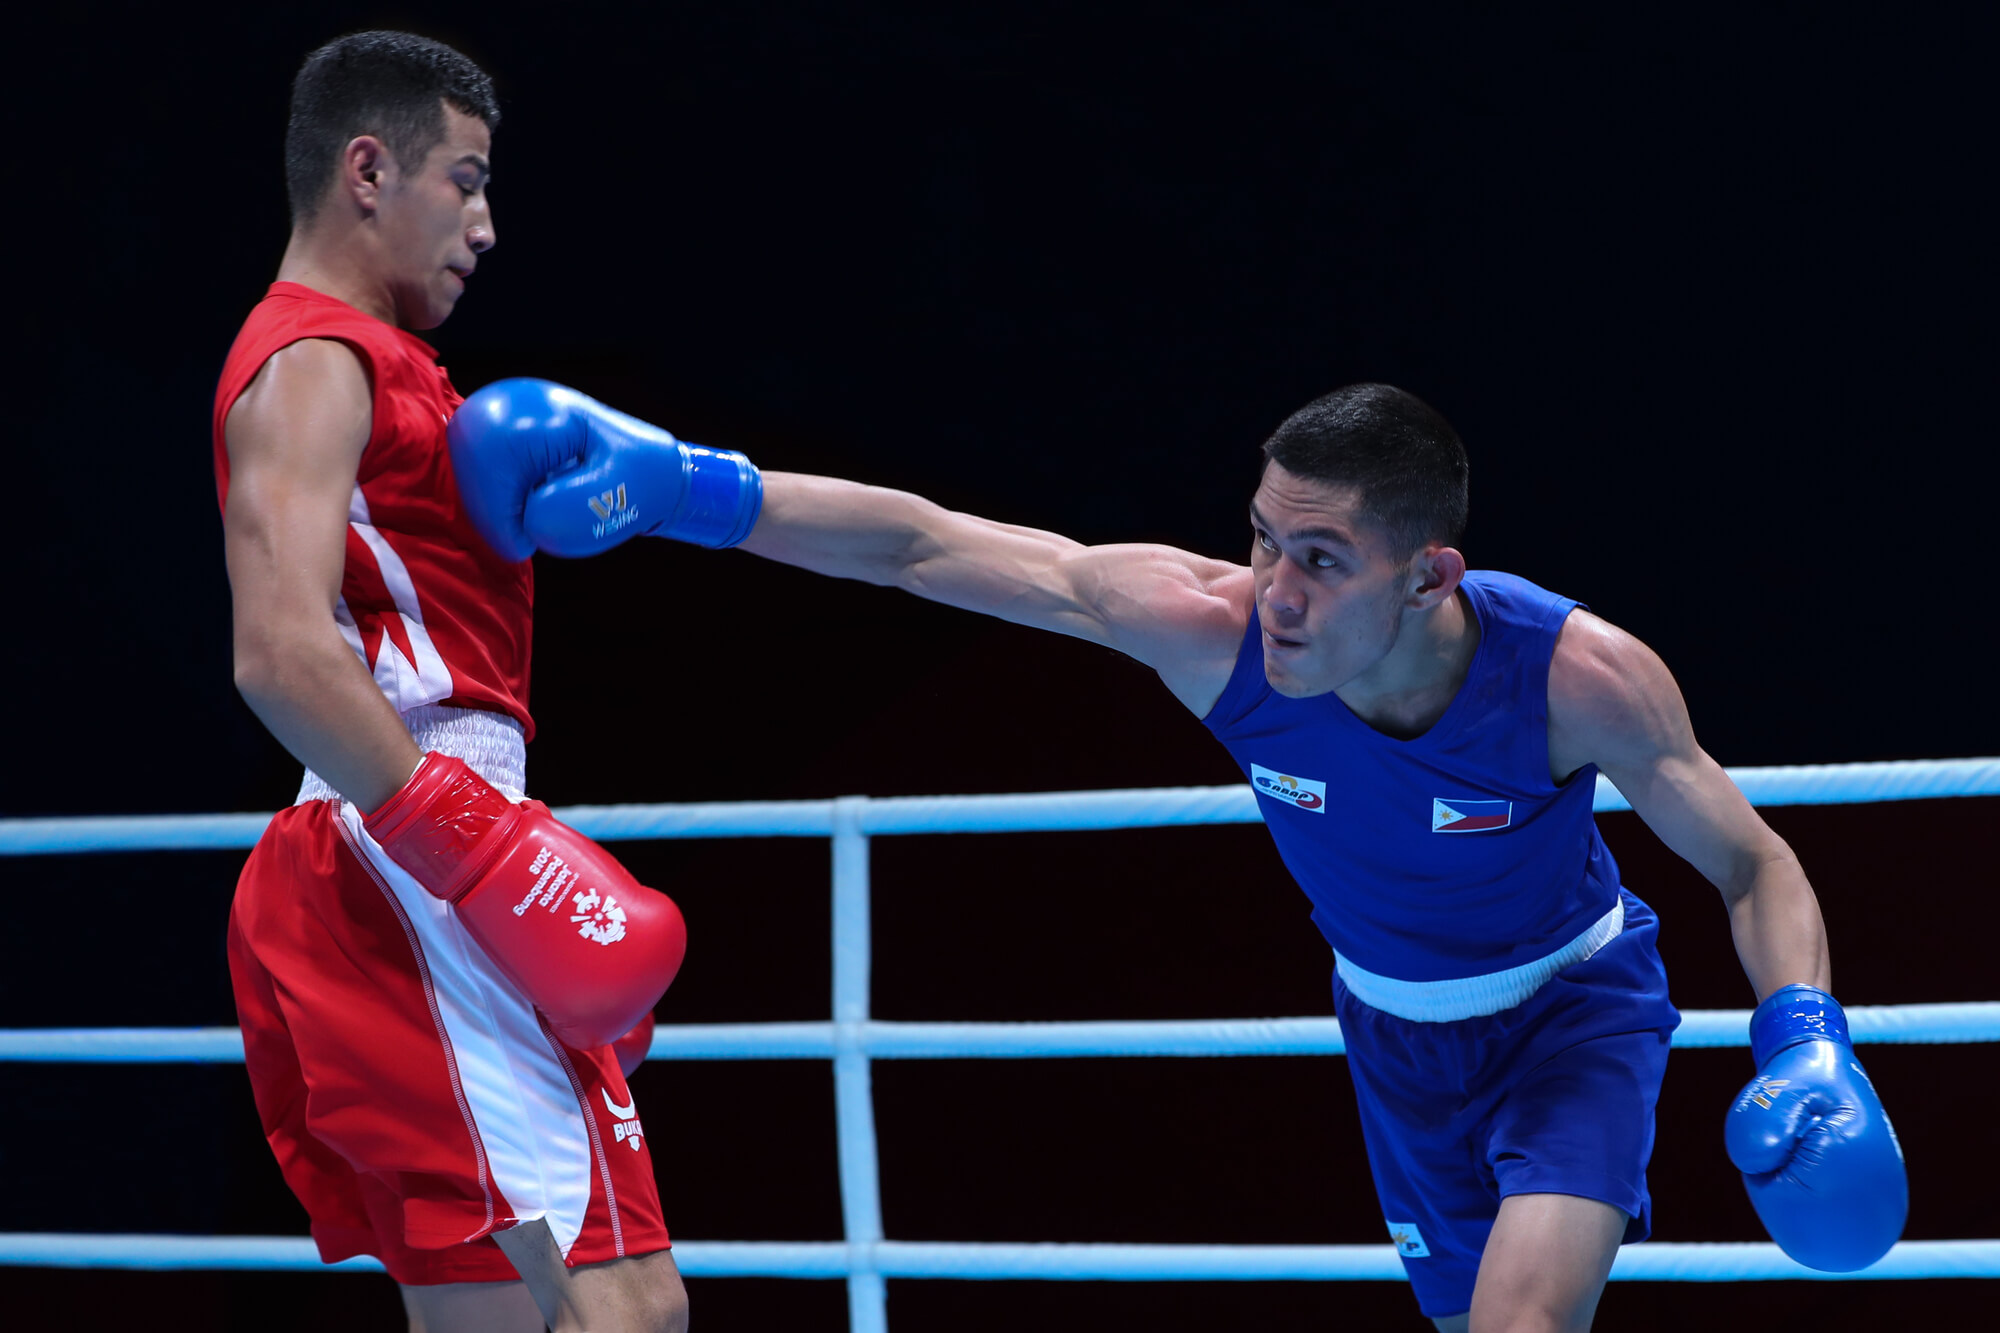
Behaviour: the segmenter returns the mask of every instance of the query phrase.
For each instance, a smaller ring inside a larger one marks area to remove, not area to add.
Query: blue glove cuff
[[[1753,1010],[1749,1026],[1753,1060],[1760,1070],[1773,1055],[1801,1042],[1818,1039],[1832,1040],[1851,1049],[1851,1041],[1843,1010],[1829,993],[1801,983],[1780,988]]]
[[[760,472],[743,453],[682,443],[686,482],[681,504],[668,522],[649,531],[654,534],[717,549],[735,547],[748,536],[761,512],[763,492]]]

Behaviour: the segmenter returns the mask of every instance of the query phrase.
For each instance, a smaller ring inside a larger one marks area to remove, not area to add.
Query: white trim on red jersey
[[[410,572],[387,538],[373,525],[365,496],[357,483],[350,499],[349,524],[375,558],[377,568],[405,627],[416,660],[413,664],[385,631],[380,637],[375,661],[370,663],[357,625],[343,595],[337,603],[335,617],[343,635],[370,670],[374,680],[400,714],[450,698],[454,689],[451,672],[423,624],[421,606]]]

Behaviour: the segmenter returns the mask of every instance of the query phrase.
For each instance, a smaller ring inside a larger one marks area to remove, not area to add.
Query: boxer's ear
[[[393,160],[382,140],[372,135],[361,135],[350,141],[343,151],[340,161],[339,191],[365,212],[373,214],[379,206],[387,175],[394,165]]]
[[[1462,553],[1455,548],[1434,542],[1419,550],[1410,560],[1405,585],[1406,603],[1415,609],[1428,609],[1442,603],[1455,593],[1466,573],[1466,563]]]

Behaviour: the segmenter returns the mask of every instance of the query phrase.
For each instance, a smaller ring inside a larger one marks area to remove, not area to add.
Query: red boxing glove
[[[612,1043],[613,1051],[624,1077],[629,1079],[648,1055],[655,1031],[655,1017],[649,1010],[636,1026]]]
[[[679,970],[687,942],[680,910],[666,896],[641,885],[598,844],[558,821],[540,801],[513,804],[459,759],[428,753],[403,788],[363,823],[390,858],[433,895],[452,903],[463,925],[496,964],[544,1014],[561,1042],[585,1051],[611,1043],[646,1017]]]

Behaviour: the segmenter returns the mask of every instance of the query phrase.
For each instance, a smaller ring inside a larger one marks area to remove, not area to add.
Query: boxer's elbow
[[[1754,895],[1778,896],[1795,894],[1802,889],[1809,896],[1811,891],[1797,857],[1787,843],[1767,828],[1765,836],[1752,845],[1738,848],[1724,873],[1715,878],[1725,903],[1731,910]]]
[[[262,713],[262,706],[273,700],[280,692],[285,673],[282,664],[282,654],[269,633],[255,628],[247,630],[239,623],[233,640],[233,682],[237,691],[256,712]]]
[[[286,702],[319,677],[318,660],[332,647],[345,649],[337,627],[328,616],[322,628],[309,617],[264,613],[239,606],[235,616],[233,639],[233,682],[238,692],[260,717],[270,705]]]

